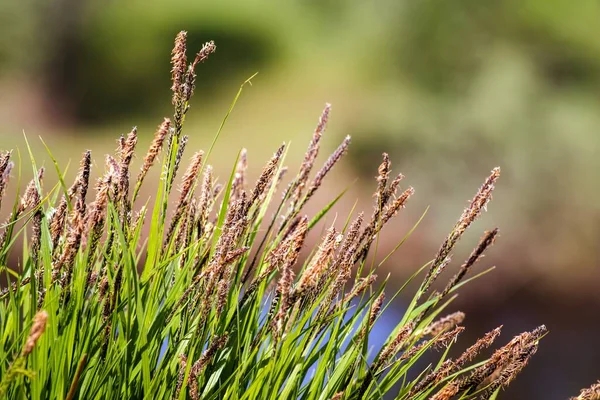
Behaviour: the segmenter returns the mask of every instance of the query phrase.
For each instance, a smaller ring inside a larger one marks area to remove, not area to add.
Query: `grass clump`
[[[385,153],[379,167],[372,215],[349,215],[345,222],[330,225],[308,257],[302,257],[307,235],[337,202],[336,197],[313,217],[301,212],[350,145],[347,137],[317,172],[313,172],[331,108],[326,105],[297,174],[283,187],[287,145],[278,146],[253,186],[248,181],[246,151],[241,150],[229,178],[220,184],[208,162],[211,151],[194,153],[186,170],[179,174],[188,137],[182,132],[195,85],[197,67],[215,51],[215,44],[209,41],[189,64],[186,57],[186,33],[178,34],[172,54],[172,82],[174,117],[160,123],[135,182],[130,182],[132,160],[138,143],[136,128],[120,139],[116,154],[105,157],[105,171],[95,185],[95,197],[88,202],[92,154],[84,152],[75,182],[68,188],[55,161],[60,184],[47,194],[42,189],[44,168],[37,169],[33,158],[34,178],[16,201],[0,235],[0,263],[7,284],[0,294],[2,328],[0,396],[15,399],[110,399],[133,398],[176,399],[377,399],[387,396],[403,399],[493,398],[507,386],[535,353],[546,329],[543,325],[514,338],[483,362],[472,362],[500,336],[500,326],[472,344],[456,359],[447,355],[462,331],[462,312],[440,317],[473,267],[497,237],[497,228],[484,233],[476,248],[440,293],[430,289],[449,264],[453,247],[489,202],[501,170],[494,169],[466,208],[434,258],[411,277],[425,276],[407,309],[380,349],[371,345],[371,331],[386,305],[385,281],[377,282],[376,269],[366,262],[383,227],[401,211],[415,191],[411,187],[400,190],[402,175],[391,176],[391,162]],[[139,207],[140,189],[149,170],[162,154],[162,171],[155,196]],[[0,155],[0,202],[13,168],[10,151]],[[6,264],[16,239],[28,233],[19,270]],[[421,362],[434,348],[439,351],[434,364]]]

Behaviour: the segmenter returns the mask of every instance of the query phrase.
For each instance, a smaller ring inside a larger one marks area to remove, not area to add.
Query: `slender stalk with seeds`
[[[162,148],[165,139],[169,133],[171,125],[171,122],[169,118],[165,118],[157,129],[152,142],[144,158],[144,161],[137,179],[136,184],[132,198],[132,203],[134,203],[137,198],[140,189],[149,170],[153,165]]]
[[[10,176],[10,172],[12,168],[12,164],[10,160],[11,152],[7,150],[4,154],[0,153],[0,209],[1,207],[2,201],[8,181],[8,177]]]
[[[265,167],[263,169],[250,195],[250,204],[254,204],[264,198],[267,189],[272,182],[277,169],[279,163],[283,154],[285,148],[285,144],[282,144],[276,151]]]
[[[498,233],[498,227],[490,231],[485,232],[478,245],[473,251],[466,262],[462,265],[457,274],[452,277],[439,297],[444,298],[457,284],[461,282],[464,277],[475,263],[482,257],[487,248],[493,245],[495,239]]]
[[[425,335],[437,336],[441,333],[452,329],[463,322],[465,317],[465,314],[459,311],[446,316],[436,321],[429,325],[423,330],[422,334]]]
[[[487,205],[491,199],[494,186],[500,175],[500,168],[493,168],[491,175],[486,180],[474,197],[469,206],[464,211],[450,233],[446,238],[440,248],[423,281],[423,286],[420,293],[426,293],[433,282],[431,278],[435,275],[439,275],[438,269],[445,263],[454,247],[469,226],[476,220],[483,210],[487,210]]]
[[[463,392],[467,393],[478,388],[492,384],[496,384],[501,386],[508,385],[514,377],[525,365],[537,349],[539,339],[547,332],[546,327],[543,325],[530,332],[525,332],[512,339],[508,344],[496,351],[488,361],[483,365],[474,370],[469,376],[459,382],[457,394]]]
[[[372,328],[375,322],[379,316],[385,299],[385,292],[382,292],[373,302],[370,309],[368,322],[367,324],[357,337],[357,341],[361,341],[367,338],[367,334]]]
[[[39,202],[40,198],[39,193],[37,188],[38,182],[43,178],[44,168],[40,168],[37,174],[37,178],[32,179],[29,183],[23,195],[20,199],[13,211],[9,216],[3,226],[4,229],[0,235],[0,249],[5,249],[7,245],[9,245],[11,240],[15,224],[24,213],[28,209],[34,208]],[[0,255],[0,262],[4,263],[4,260],[7,256],[6,252]]]
[[[582,389],[580,395],[576,397],[573,397],[569,400],[596,400],[600,399],[600,381],[599,381],[588,388]]]
[[[137,142],[137,129],[135,126],[127,136],[122,145],[120,150],[119,171],[119,175],[117,183],[118,189],[118,193],[117,200],[119,204],[121,213],[120,216],[125,232],[127,231],[130,221],[130,212],[129,191],[130,182],[129,169],[134,153]]]
[[[238,199],[242,190],[245,190],[246,178],[246,171],[248,166],[247,161],[247,150],[243,148],[240,152],[239,158],[234,177],[231,187],[231,194],[230,198],[232,202]]]
[[[50,223],[50,229],[54,252],[57,253],[58,249],[59,240],[65,229],[66,218],[68,213],[72,207],[69,206],[77,194],[78,197],[76,204],[77,211],[82,219],[85,215],[86,211],[86,199],[89,183],[91,163],[91,151],[87,150],[81,159],[79,172],[71,187],[68,189],[67,194],[62,196],[61,200],[52,217]]]
[[[9,367],[5,374],[4,374],[0,383],[0,396],[4,397],[4,396],[9,388],[12,381],[15,380],[18,374],[23,374],[27,358],[33,351],[36,345],[46,328],[48,321],[48,313],[43,310],[36,313],[28,336],[19,356],[16,359]]]
[[[33,212],[32,223],[32,233],[31,256],[34,265],[34,269],[38,270],[37,276],[38,286],[41,286],[41,277],[43,269],[39,268],[39,255],[41,247],[42,233],[42,222],[44,214],[41,208],[41,203],[42,191],[41,193],[44,170],[42,167],[38,172],[37,181],[39,188],[37,186],[30,194],[31,197],[29,205]]]
[[[304,197],[301,201],[298,207],[299,210],[303,208],[304,204],[308,201],[319,188],[322,184],[324,179],[326,176],[347,151],[351,140],[350,136],[346,136],[344,140],[339,146],[332,154],[327,160],[323,166],[317,173],[315,177],[307,191],[306,195]]]
[[[187,36],[187,32],[181,30],[176,37],[171,59],[172,67],[171,74],[172,72],[172,84],[171,89],[173,93],[172,102],[175,105],[178,101],[182,90],[183,82],[185,78],[187,65],[186,46]]]
[[[324,132],[328,122],[331,105],[327,103],[322,113],[316,128],[315,129],[302,163],[297,177],[288,191],[292,193],[292,196],[290,200],[291,204],[290,208],[294,208],[296,202],[298,202],[301,194],[308,182],[309,176],[319,152],[321,138]]]
[[[415,355],[420,352],[424,349],[429,347],[440,348],[448,347],[450,343],[456,341],[459,334],[463,332],[465,328],[461,326],[458,326],[450,331],[442,333],[435,337],[429,340],[413,346],[407,350],[399,357],[399,361],[403,361],[411,358]]]
[[[229,335],[225,334],[216,338],[215,338],[207,349],[203,352],[201,357],[193,364],[190,371],[189,384],[190,387],[189,392],[190,396],[193,400],[197,400],[199,399],[197,379],[208,364],[212,361],[216,354],[226,343]]]
[[[195,186],[197,177],[200,170],[202,159],[204,154],[202,151],[198,151],[193,155],[188,168],[184,174],[182,180],[179,199],[177,203],[176,209],[168,229],[163,247],[163,252],[165,252],[175,230],[184,213],[184,211],[188,205]]]
[[[358,389],[356,398],[360,399],[367,391],[372,382],[376,379],[376,376],[381,368],[387,364],[389,360],[405,346],[414,329],[414,324],[410,322],[400,329],[393,339],[388,342],[382,349],[376,360],[371,365],[366,372],[366,375]]]
[[[331,106],[328,102],[324,108],[314,131],[298,173],[296,177],[292,180],[283,194],[281,208],[286,201],[289,201],[288,209],[282,218],[279,231],[283,230],[288,222],[292,220],[299,211],[297,205],[301,199],[301,196],[308,182],[310,174],[319,152],[321,138],[324,132],[328,122]]]
[[[499,327],[488,333],[483,337],[478,339],[476,343],[469,347],[458,359],[454,360],[448,359],[436,370],[430,373],[418,382],[411,390],[408,397],[410,398],[432,386],[439,384],[442,380],[446,379],[449,375],[459,370],[467,363],[473,360],[480,352],[482,350],[491,346],[495,339],[500,335],[501,327]]]
[[[308,266],[302,273],[294,290],[294,297],[296,298],[316,288],[321,278],[326,271],[333,257],[336,244],[337,231],[332,225],[328,230],[311,262]]]

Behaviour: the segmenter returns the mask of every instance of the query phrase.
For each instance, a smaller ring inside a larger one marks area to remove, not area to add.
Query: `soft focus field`
[[[73,178],[81,151],[90,147],[94,153],[93,178],[101,174],[102,155],[117,148],[112,139],[137,124],[141,142],[148,143],[162,116],[170,115],[168,57],[174,33],[183,28],[197,44],[213,38],[219,47],[214,57],[201,69],[194,107],[186,124],[190,149],[207,148],[241,82],[258,71],[251,87],[246,87],[214,152],[216,175],[225,179],[241,146],[247,147],[251,168],[258,168],[273,152],[273,143],[292,141],[288,164],[293,165],[302,159],[306,139],[325,101],[333,104],[332,119],[323,145],[330,151],[349,133],[354,139],[348,156],[337,168],[321,200],[335,195],[357,177],[346,198],[335,211],[345,216],[359,197],[359,210],[371,207],[371,182],[383,151],[389,152],[397,169],[416,190],[411,206],[389,227],[381,254],[395,246],[394,232],[406,232],[430,205],[427,215],[408,243],[387,265],[399,285],[425,260],[430,259],[466,201],[491,168],[499,164],[504,172],[491,209],[465,239],[474,244],[482,230],[491,225],[501,227],[499,242],[481,263],[498,268],[462,293],[454,306],[467,314],[467,335],[477,336],[506,321],[506,336],[546,323],[550,332],[536,358],[504,396],[511,398],[563,399],[600,376],[600,348],[596,340],[599,321],[600,241],[600,157],[600,3],[592,0],[547,2],[542,0],[496,2],[475,0],[445,1],[297,2],[277,6],[258,1],[210,6],[191,1],[111,2],[61,0],[50,4],[4,2],[0,16],[0,148],[19,149],[25,158],[23,131],[27,134],[40,165],[52,166],[37,136],[42,136],[60,161],[72,160],[67,176]],[[455,264],[464,259],[471,248],[465,244],[454,253]],[[56,183],[54,175],[48,173],[47,188]],[[24,168],[23,182],[30,180],[29,168]],[[407,299],[397,302],[399,314]]]

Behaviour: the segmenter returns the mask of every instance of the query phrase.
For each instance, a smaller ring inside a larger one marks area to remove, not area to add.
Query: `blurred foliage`
[[[600,71],[600,43],[594,39],[600,32],[598,21],[600,13],[600,3],[593,1],[572,2],[568,1],[513,0],[500,2],[469,0],[446,2],[442,0],[427,0],[422,2],[415,2],[408,6],[405,13],[399,18],[400,34],[403,38],[396,43],[398,63],[402,73],[418,82],[422,87],[439,92],[462,89],[469,83],[493,50],[500,45],[508,45],[516,51],[527,54],[543,79],[557,86],[565,86],[581,84],[594,84],[597,88]],[[417,20],[424,23],[410,23]]]
[[[325,100],[334,104],[332,121],[324,145],[333,148],[347,133],[354,137],[349,156],[353,170],[343,172],[364,177],[360,182],[371,182],[383,151],[390,153],[395,171],[402,171],[417,191],[407,212],[406,221],[415,221],[427,204],[432,206],[417,234],[425,244],[418,248],[420,257],[433,252],[457,216],[455,212],[492,167],[499,165],[504,169],[494,201],[494,212],[484,216],[480,229],[500,225],[502,245],[497,247],[500,270],[496,281],[481,295],[496,302],[500,291],[537,293],[550,310],[572,300],[574,310],[597,305],[600,226],[600,157],[600,2],[596,0],[375,0],[370,2],[329,0],[201,2],[191,0],[123,1],[78,0],[24,1],[0,0],[0,112],[3,147],[15,145],[22,127],[30,127],[27,116],[4,111],[32,107],[31,116],[40,117],[30,97],[15,105],[20,82],[26,91],[40,91],[51,111],[72,124],[67,127],[39,127],[36,134],[61,133],[52,139],[64,157],[78,158],[71,150],[74,140],[86,141],[80,146],[90,146],[88,134],[126,132],[135,123],[147,138],[170,106],[168,58],[176,31],[187,29],[191,49],[212,38],[217,43],[218,53],[202,67],[194,113],[190,118],[191,146],[207,146],[238,84],[258,70],[256,88],[245,92],[222,139],[230,144],[216,149],[215,158],[236,153],[242,144],[247,146],[252,160],[266,158],[280,142],[304,137]],[[551,393],[562,398],[595,378],[591,363],[582,363],[569,383]],[[564,332],[594,331],[571,323]],[[295,144],[289,158],[296,162],[303,149]],[[104,149],[106,140],[98,140],[94,147],[98,158]],[[355,189],[366,199],[372,188],[365,185]],[[572,340],[553,332],[557,345]],[[331,191],[342,190],[332,178]],[[393,260],[400,267],[413,260]],[[542,305],[529,313],[537,317]],[[464,254],[459,252],[454,258],[459,263]],[[530,394],[518,398],[540,398]]]
[[[48,43],[52,50],[38,67],[50,92],[58,94],[74,117],[85,123],[97,123],[146,111],[169,98],[168,87],[163,84],[168,78],[169,63],[165,55],[170,53],[174,33],[182,29],[188,30],[190,47],[197,48],[209,37],[219,44],[219,59],[205,66],[203,73],[212,78],[198,82],[198,90],[213,92],[223,81],[251,73],[271,62],[280,53],[273,25],[244,13],[224,13],[217,10],[205,10],[191,1],[181,8],[174,8],[172,2],[129,2],[126,6],[120,2],[81,2],[77,0],[63,0],[43,7],[54,16],[48,20],[53,26]],[[80,18],[73,20],[73,13]]]
[[[579,271],[596,269],[598,259],[595,248],[598,232],[591,224],[600,220],[600,209],[596,197],[600,190],[597,174],[600,164],[596,155],[600,147],[600,96],[600,3],[593,1],[513,1],[497,2],[470,0],[448,2],[441,0],[428,0],[417,2],[406,2],[387,29],[389,40],[381,50],[389,54],[387,74],[381,77],[383,85],[393,85],[372,109],[371,117],[348,122],[349,128],[359,139],[360,153],[350,153],[363,172],[380,157],[381,148],[392,149],[393,159],[401,159],[401,170],[417,182],[428,182],[431,193],[460,193],[465,181],[471,181],[474,171],[483,171],[494,163],[504,166],[504,184],[513,189],[503,199],[503,225],[516,228],[509,231],[515,247],[541,269],[563,271],[566,265],[577,264]]]

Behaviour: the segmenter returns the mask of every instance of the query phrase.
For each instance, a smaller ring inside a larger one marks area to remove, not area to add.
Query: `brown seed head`
[[[247,151],[244,147],[240,152],[238,161],[231,189],[231,199],[234,200],[239,197],[239,192],[245,189],[246,174],[247,166]]]
[[[197,222],[199,235],[200,237],[205,231],[205,225],[208,220],[208,216],[212,199],[213,199],[212,186],[212,166],[208,165],[205,170],[204,176],[202,184],[201,189],[198,205],[198,212],[197,210],[198,220]]]
[[[183,80],[185,76],[187,67],[186,44],[187,32],[181,30],[176,37],[171,59],[172,67],[172,85],[171,89],[173,92],[173,97],[172,101],[174,105],[177,103],[182,87]]]
[[[465,314],[459,311],[448,315],[434,322],[428,326],[423,330],[423,335],[429,335],[436,336],[445,331],[451,330],[464,321]]]
[[[486,207],[491,198],[495,183],[500,175],[500,168],[493,168],[491,175],[486,180],[474,197],[469,206],[465,210],[452,230],[443,243],[438,252],[424,280],[428,286],[432,283],[431,277],[449,255],[457,242],[466,230],[481,213]]]
[[[189,165],[187,169],[182,178],[182,182],[180,190],[180,195],[179,204],[186,205],[188,200],[188,195],[190,194],[200,170],[202,160],[204,152],[198,151],[193,155]]]
[[[458,393],[460,389],[459,385],[455,382],[450,382],[450,383],[443,387],[441,391],[440,391],[430,398],[430,400],[450,400]]]
[[[576,397],[573,397],[569,400],[600,400],[600,381],[598,381],[598,382],[591,386],[591,387],[584,389],[582,389],[580,395]]]
[[[216,46],[213,40],[205,43],[201,49],[197,54],[192,64],[194,67],[199,63],[203,63],[210,55],[216,51]]]
[[[178,399],[181,389],[185,375],[185,371],[187,366],[187,357],[184,353],[179,355],[180,366],[176,388],[175,392],[174,399]]]
[[[404,177],[404,175],[400,173],[399,173],[390,184],[386,192],[386,198],[388,199],[396,194],[398,188],[401,181]]]
[[[84,154],[80,162],[80,167],[79,172],[74,185],[77,187],[78,197],[76,202],[75,207],[80,216],[83,217],[86,211],[86,202],[87,192],[89,187],[89,183],[91,164],[91,151],[87,150]]]
[[[370,311],[369,322],[369,326],[373,326],[377,317],[378,317],[381,310],[381,308],[385,299],[385,292],[382,292],[374,301]]]
[[[377,178],[378,186],[375,195],[378,201],[379,207],[381,208],[385,205],[386,201],[386,188],[389,177],[391,166],[391,162],[388,154],[383,152],[383,160],[378,169],[378,174]]]
[[[10,161],[11,152],[9,151],[8,151],[4,153],[0,153],[0,176],[4,174],[4,172],[8,166],[8,165]]]
[[[270,183],[271,183],[285,148],[285,144],[282,144],[277,150],[273,156],[265,166],[262,171],[253,190],[252,191],[250,197],[250,204],[253,204],[263,198]]]
[[[299,208],[300,208],[311,198],[321,185],[324,179],[329,172],[347,151],[350,143],[350,136],[346,136],[346,137],[343,141],[327,160],[321,169],[317,173],[311,185],[308,190],[306,195],[301,204]]]
[[[308,231],[308,217],[303,215],[299,220],[293,233],[290,237],[290,247],[287,249],[287,253],[285,257],[285,263],[291,267],[296,263],[298,259]]]
[[[455,341],[460,333],[464,332],[464,327],[458,326],[452,330],[441,334],[440,335],[429,340],[412,347],[406,351],[401,355],[400,360],[404,360],[412,358],[416,354],[422,350],[427,347],[432,347],[439,350],[440,349],[447,348],[451,342]]]
[[[34,207],[40,202],[40,195],[37,186],[36,179],[32,179],[29,183],[24,194],[21,198],[18,214],[22,213],[25,209]],[[38,172],[37,181],[41,183],[43,177],[44,171],[43,166]]]
[[[185,82],[182,86],[181,91],[181,102],[188,102],[191,98],[195,89],[196,75],[195,69],[198,63],[204,62],[208,57],[211,54],[217,49],[213,41],[209,42],[205,43],[201,50],[197,54],[193,62],[188,66],[186,75],[185,76]]]
[[[290,301],[294,278],[294,274],[291,265],[287,264],[284,264],[282,273],[277,285],[277,292],[279,304],[279,309],[273,321],[273,333],[276,340],[282,335],[287,314],[290,307]]]
[[[44,332],[46,328],[48,317],[48,313],[43,310],[37,313],[34,318],[32,327],[26,341],[26,343],[22,351],[21,356],[24,357],[28,356],[33,350],[37,342],[41,336]]]
[[[292,292],[295,275],[292,268],[296,262],[298,258],[308,230],[308,219],[305,215],[299,221],[294,231],[290,236],[290,244],[284,257],[284,262],[281,276],[277,285],[277,295],[279,303],[279,309],[273,321],[273,331],[276,341],[284,331],[285,321],[287,317],[288,310],[290,309],[293,296]]]
[[[410,187],[404,191],[386,210],[382,217],[381,223],[377,231],[378,231],[393,217],[397,214],[400,209],[405,207],[405,205],[408,200],[415,192],[414,188]]]
[[[486,180],[474,197],[470,205],[463,213],[456,227],[457,233],[463,233],[473,221],[480,215],[482,210],[486,210],[488,202],[491,200],[495,183],[500,175],[500,168],[497,167],[492,170],[491,175]]]
[[[189,139],[187,135],[183,135],[185,136],[182,136],[179,142],[179,148],[178,146],[172,173],[170,182],[168,183],[170,187],[173,183],[177,174],[182,157]]]
[[[169,134],[171,123],[170,119],[165,118],[161,124],[158,127],[155,133],[154,138],[151,144],[145,157],[144,158],[144,162],[137,180],[139,186],[141,183],[144,179],[148,171],[154,163],[163,146],[164,141],[168,134]]]
[[[410,322],[403,326],[402,326],[392,341],[389,342],[382,350],[377,360],[373,365],[375,370],[386,364],[390,359],[392,357],[400,351],[405,345],[407,340],[411,335],[415,327],[414,323]]]
[[[485,250],[493,244],[498,233],[498,228],[496,228],[491,231],[486,231],[477,246],[473,251],[468,259],[461,267],[455,276],[452,277],[446,286],[440,297],[443,298],[461,281],[475,263],[482,257]]]
[[[96,196],[95,200],[92,204],[91,210],[88,216],[88,229],[93,231],[99,229],[104,223],[104,218],[108,201],[109,190],[113,181],[113,175],[110,170],[105,173],[103,177],[98,180],[96,187]]]
[[[296,179],[288,189],[292,193],[291,204],[291,209],[295,208],[295,204],[299,199],[302,192],[307,182],[320,148],[320,141],[327,124],[331,108],[331,104],[327,103],[320,117],[318,124],[314,131],[313,136],[310,142],[299,172]]]
[[[201,374],[204,369],[213,359],[216,354],[227,342],[228,338],[228,333],[220,336],[215,337],[209,345],[207,349],[203,352],[201,356],[191,367],[190,375],[191,377],[193,373],[194,380],[190,379],[193,384],[190,388],[190,391],[192,386],[197,386],[196,379]]]
[[[10,160],[11,151],[0,155],[0,206],[4,195],[9,179],[11,171],[14,165]]]
[[[327,268],[330,262],[334,252],[337,233],[334,227],[332,225],[328,230],[311,262],[302,274],[298,283],[296,290],[298,294],[302,293],[315,287],[318,283],[320,278]]]
[[[119,178],[118,185],[120,198],[124,200],[128,198],[129,184],[129,167],[134,154],[136,143],[137,145],[137,128],[134,126],[128,135],[121,149],[119,167]]]
[[[231,251],[226,255],[225,260],[225,264],[230,264],[235,262],[243,255],[248,252],[249,248],[250,247],[242,247]]]
[[[342,301],[343,304],[346,304],[354,298],[358,296],[365,290],[371,286],[377,279],[377,275],[373,274],[365,278],[360,278],[355,284],[351,290],[344,298]]]
[[[480,351],[491,346],[495,340],[501,333],[502,326],[501,326],[485,334],[482,338],[478,339],[476,343],[468,348],[454,363],[454,371],[460,368],[467,363],[471,361],[478,355]]]
[[[494,382],[499,382],[498,379],[503,376],[502,372],[508,367],[515,369],[514,360],[524,365],[523,360],[523,354],[537,350],[537,344],[539,340],[546,332],[546,327],[543,325],[530,332],[525,332],[516,336],[507,344],[494,352],[490,359],[483,365],[474,370],[470,375],[461,385],[461,389],[466,390]],[[516,373],[506,375],[513,379]]]
[[[359,235],[362,224],[365,215],[361,212],[348,228],[346,235],[335,260],[332,269],[335,270],[343,263],[348,263],[348,259],[352,259],[351,264],[354,264],[355,256],[355,249],[360,243]]]
[[[107,172],[110,176],[112,181],[114,182],[118,182],[120,174],[120,169],[119,164],[115,158],[110,155],[107,154],[105,158],[105,163],[107,170]]]

